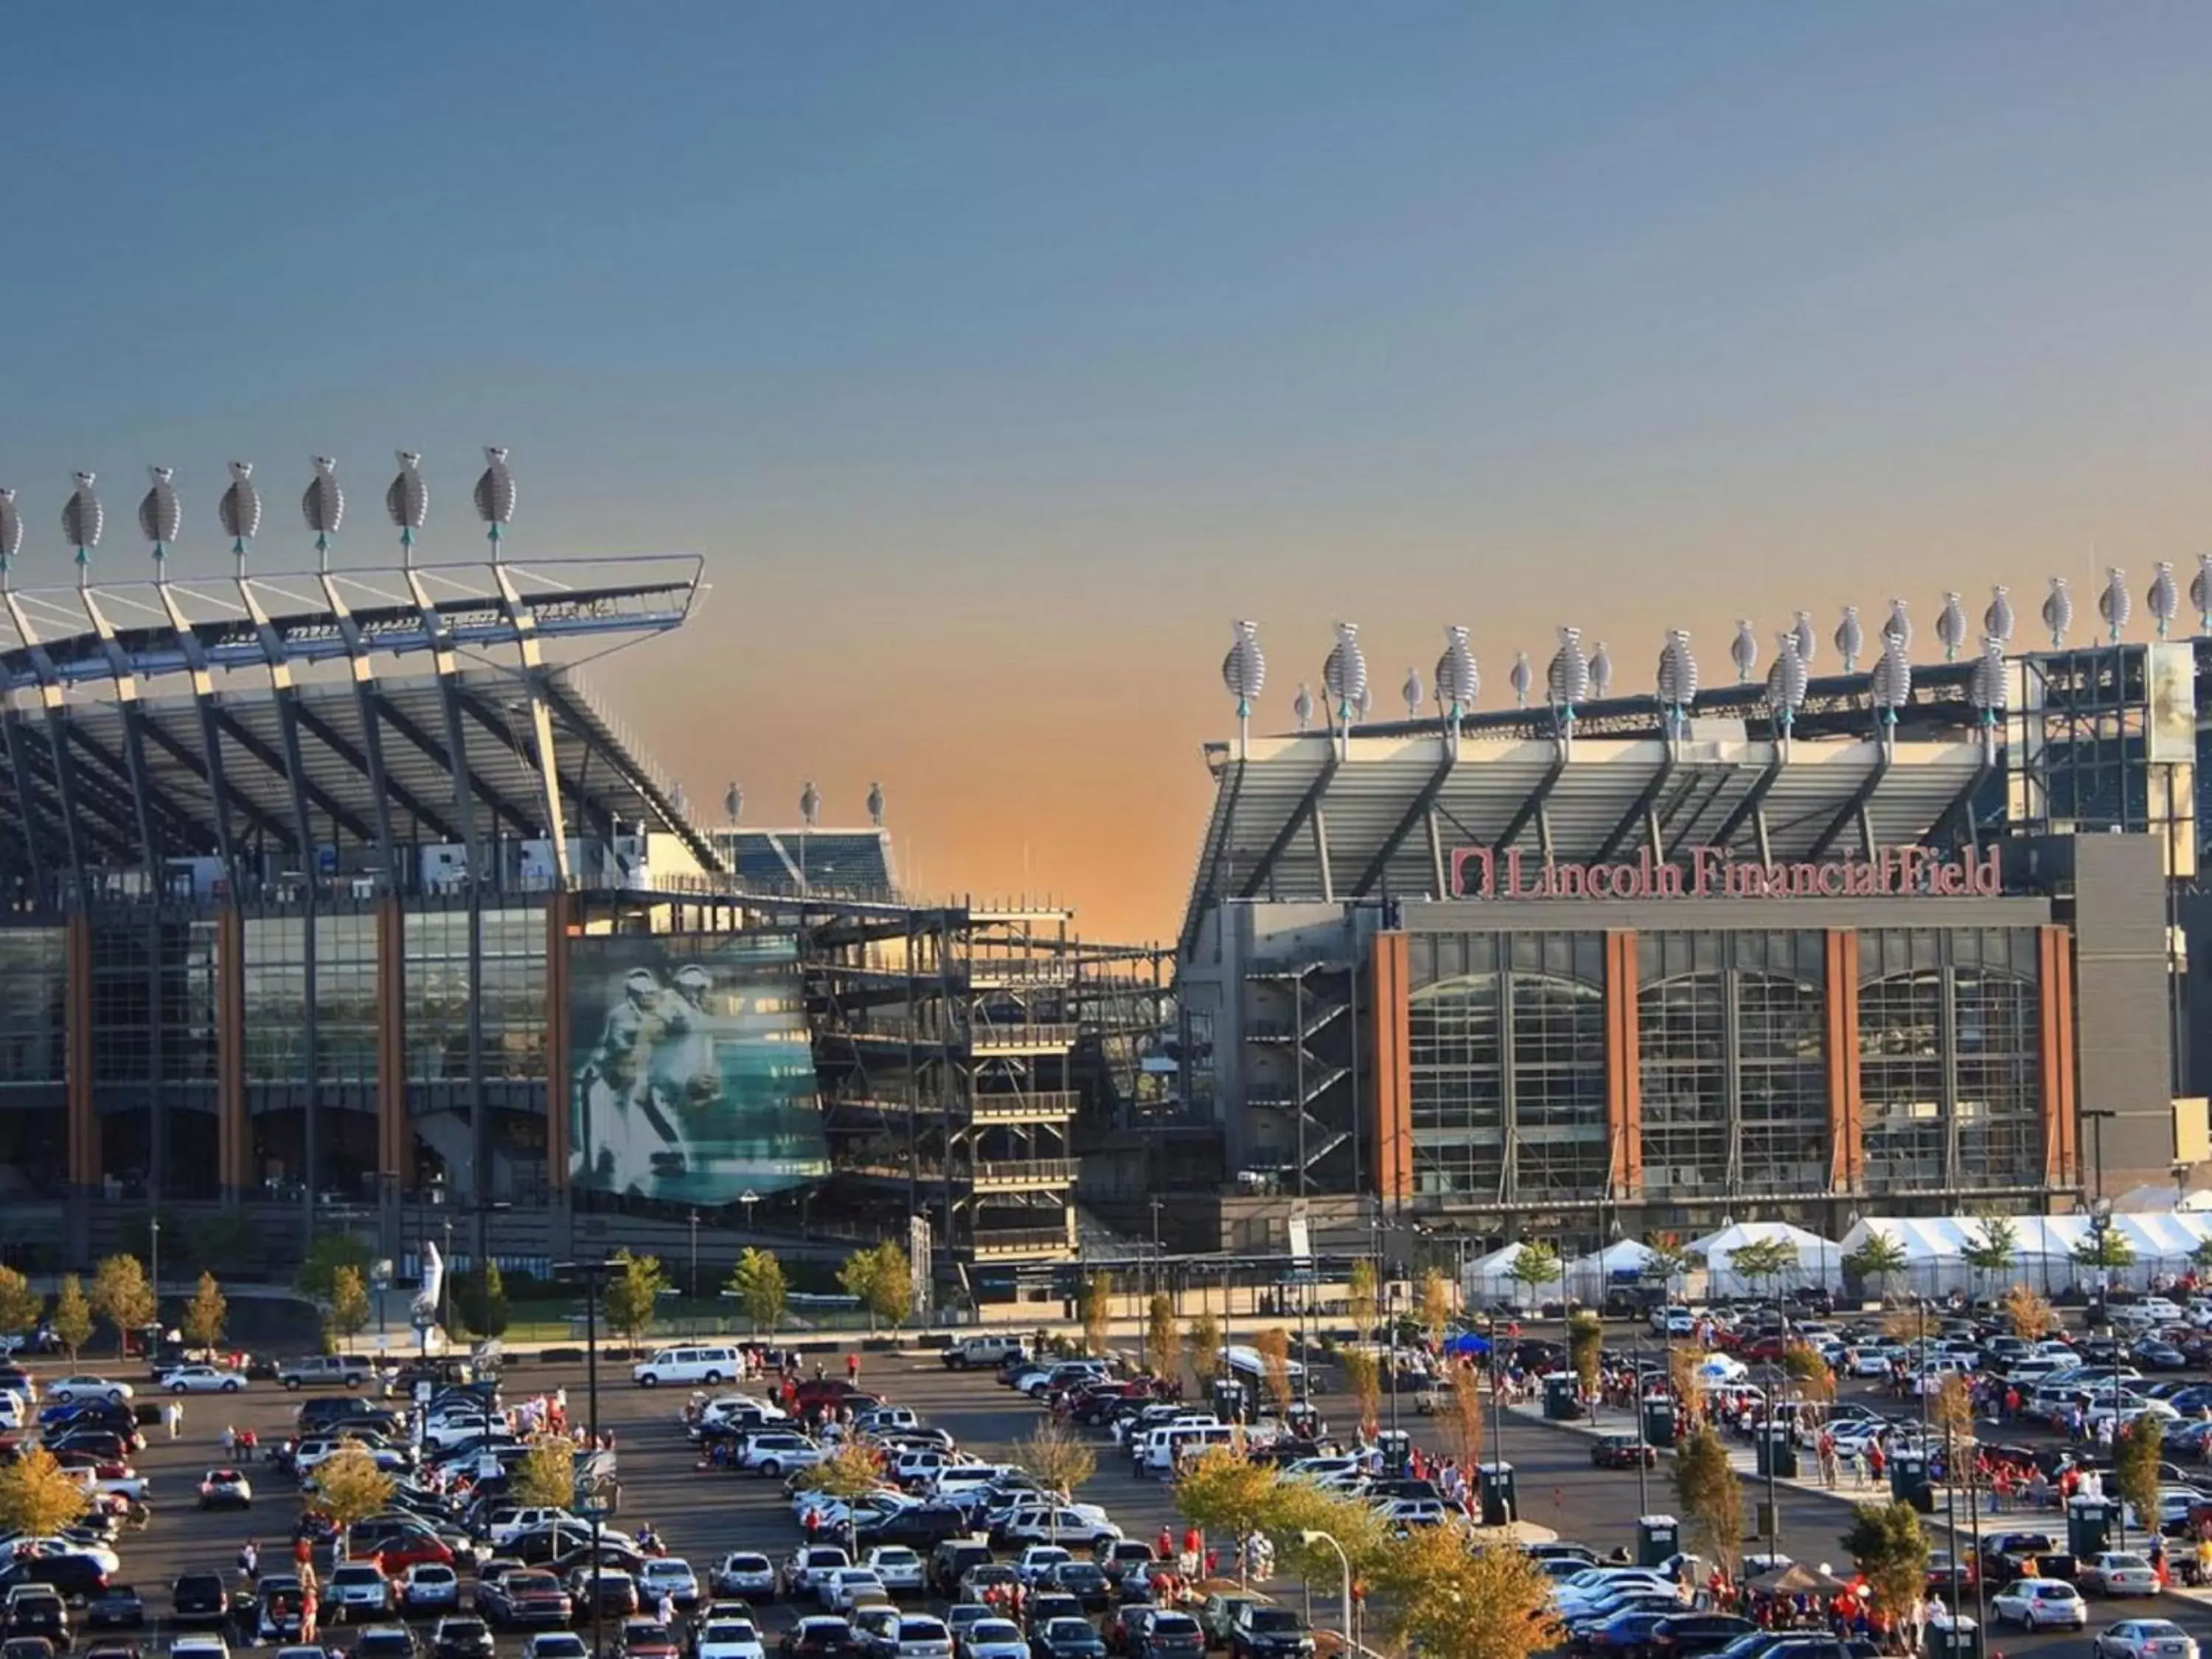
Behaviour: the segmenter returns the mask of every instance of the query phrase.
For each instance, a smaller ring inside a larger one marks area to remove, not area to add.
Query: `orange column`
[[[65,962],[66,1149],[69,1181],[81,1189],[95,1190],[102,1180],[101,1141],[94,1104],[92,1074],[91,944],[88,921],[81,913],[70,916],[65,927]]]
[[[1376,1165],[1377,1196],[1384,1202],[1402,1202],[1413,1194],[1413,1159],[1411,1133],[1408,977],[1409,941],[1404,933],[1380,933],[1372,946],[1372,1048],[1376,1102]]]
[[[1616,1199],[1640,1199],[1644,1188],[1640,1079],[1639,975],[1636,933],[1615,929],[1606,935],[1605,989],[1607,1009],[1607,1097],[1609,1173]]]
[[[2077,1111],[2075,1082],[2074,994],[2070,933],[2062,927],[2047,926],[2039,930],[2039,1054],[2042,1070],[2041,1112],[2045,1148],[2045,1185],[2058,1188],[2078,1184]]]
[[[245,1102],[244,936],[242,914],[228,908],[216,920],[215,962],[217,1042],[216,1062],[217,1177],[225,1202],[236,1202],[247,1187],[251,1152]]]
[[[1858,954],[1856,931],[1832,928],[1826,933],[1825,945],[1826,1055],[1831,1136],[1831,1181],[1833,1192],[1856,1191],[1863,1185],[1864,1171],[1863,1112],[1859,1058]]]
[[[566,893],[556,893],[547,906],[547,949],[546,1149],[549,1189],[563,1193],[568,1188],[570,1158],[569,1086],[570,1035],[568,1018],[569,985],[569,933],[574,908],[573,898]]]

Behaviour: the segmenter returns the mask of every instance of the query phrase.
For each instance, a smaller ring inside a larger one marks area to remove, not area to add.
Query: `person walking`
[[[250,1537],[241,1545],[237,1556],[237,1565],[240,1575],[251,1586],[258,1583],[258,1552],[257,1543]]]
[[[169,1439],[173,1442],[180,1438],[183,1426],[184,1409],[181,1401],[172,1399],[163,1406],[163,1415]]]

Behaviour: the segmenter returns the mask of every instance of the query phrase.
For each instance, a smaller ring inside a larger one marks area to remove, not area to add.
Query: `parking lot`
[[[158,1624],[144,1638],[158,1641],[173,1579],[191,1570],[231,1572],[240,1544],[256,1539],[271,1565],[283,1553],[299,1506],[291,1479],[267,1467],[253,1468],[258,1498],[253,1510],[200,1514],[192,1503],[201,1474],[221,1462],[223,1429],[253,1429],[266,1448],[289,1434],[302,1395],[258,1382],[241,1395],[189,1397],[179,1439],[155,1428],[135,1465],[151,1480],[151,1522],[121,1539],[122,1578],[138,1587]],[[629,1531],[647,1522],[702,1576],[726,1551],[759,1549],[781,1560],[801,1539],[777,1482],[724,1472],[702,1472],[678,1420],[686,1390],[635,1389],[623,1364],[600,1368],[599,1425],[616,1438],[623,1501],[613,1524]],[[1502,1452],[1516,1468],[1523,1516],[1601,1552],[1630,1543],[1642,1499],[1635,1472],[1592,1468],[1586,1437],[1515,1413],[1505,1420]],[[866,1355],[860,1382],[951,1434],[963,1449],[991,1458],[1029,1434],[1042,1412],[983,1372],[951,1373],[927,1354]],[[1100,1466],[1079,1496],[1104,1506],[1128,1537],[1146,1539],[1180,1523],[1167,1486],[1136,1477],[1103,1435],[1094,1435]],[[1837,1542],[1849,1513],[1836,1498],[1784,1488],[1778,1503],[1782,1551],[1802,1561],[1845,1565]],[[516,1359],[506,1375],[507,1401],[566,1388],[573,1416],[580,1422],[587,1409],[585,1367]],[[2088,1637],[2006,1632],[1996,1642],[2007,1654],[2086,1655]],[[2167,1595],[2154,1611],[2212,1642],[2212,1608],[2193,1596]],[[1399,1400],[1400,1421],[1429,1449],[1443,1450],[1434,1424],[1415,1415],[1410,1396]],[[758,1607],[770,1647],[795,1615],[790,1604]],[[2112,1620],[2142,1613],[2144,1603],[2093,1603],[2092,1633]],[[1340,1434],[1352,1420],[1351,1402],[1325,1391],[1316,1401]],[[1844,1393],[1901,1413],[1917,1408],[1856,1382]],[[1647,1478],[1650,1508],[1673,1507],[1663,1465]],[[108,1363],[110,1371],[149,1391],[142,1368]],[[1334,1599],[1322,1593],[1313,1602],[1316,1624],[1334,1623]],[[2042,1439],[2045,1430],[2008,1429],[2006,1438]],[[1277,1591],[1298,1604],[1297,1586],[1277,1585]],[[502,1651],[517,1651],[520,1638],[501,1637]],[[325,1623],[326,1641],[349,1642]],[[44,1380],[60,1368],[36,1367]],[[842,1358],[824,1355],[834,1373]]]

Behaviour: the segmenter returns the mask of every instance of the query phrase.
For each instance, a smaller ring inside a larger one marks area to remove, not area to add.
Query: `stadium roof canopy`
[[[1576,862],[1632,860],[1648,848],[1670,860],[1693,848],[1724,848],[1739,857],[1787,863],[1935,840],[1990,774],[1984,745],[1962,737],[1881,742],[1869,737],[1782,742],[1749,735],[1740,720],[1696,719],[1677,739],[1650,736],[1545,738],[1467,725],[1455,744],[1439,722],[1357,729],[1347,740],[1322,731],[1251,740],[1241,759],[1230,744],[1208,749],[1218,786],[1185,921],[1186,948],[1206,910],[1230,899],[1322,900],[1445,897],[1454,851],[1474,847]]]
[[[599,646],[678,627],[699,593],[700,562],[684,556],[610,562],[495,562],[0,592],[0,867],[50,872],[150,865],[184,855],[238,859],[251,848],[377,848],[492,838],[565,839],[641,829],[680,837],[706,872],[721,869],[711,841],[688,819],[678,798],[571,672],[544,659],[545,644],[580,639]]]

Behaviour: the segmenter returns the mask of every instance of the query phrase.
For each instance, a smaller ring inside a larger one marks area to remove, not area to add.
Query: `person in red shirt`
[[[846,1365],[848,1382],[856,1382],[860,1365],[860,1357],[856,1352],[847,1356]]]

